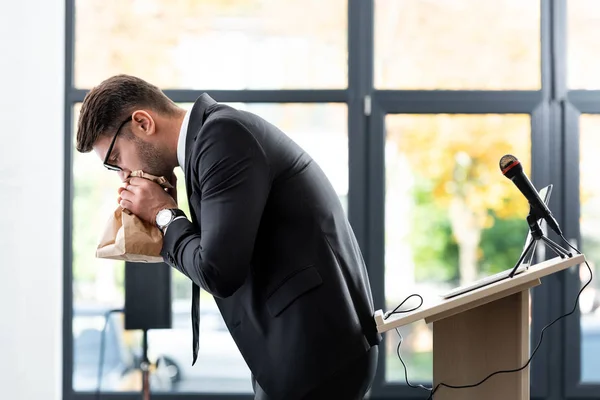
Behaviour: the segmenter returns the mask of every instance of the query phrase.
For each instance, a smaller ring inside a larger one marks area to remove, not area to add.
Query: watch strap
[[[183,218],[187,218],[187,217],[184,211],[180,209],[176,208],[171,208],[173,209],[166,209],[171,212],[171,218],[169,222],[167,222],[163,227],[159,226],[159,229],[163,232],[163,236],[165,234],[168,227],[174,220]]]
[[[181,219],[187,219],[187,217],[185,216],[178,216],[174,218],[164,227],[163,231],[163,235],[165,235],[167,231],[167,229],[170,225],[172,223],[176,220]]]
[[[184,211],[180,209],[176,208],[172,209],[168,209],[172,212],[173,216],[171,223],[175,218],[180,217],[186,217],[186,215]]]

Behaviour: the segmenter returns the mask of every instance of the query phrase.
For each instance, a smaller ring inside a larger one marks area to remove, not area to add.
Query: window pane
[[[94,391],[98,385],[97,376],[99,370],[101,335],[105,323],[104,316],[108,310],[123,307],[124,301],[123,285],[124,281],[124,262],[96,258],[95,253],[99,238],[111,214],[117,206],[117,189],[120,185],[120,180],[117,175],[104,169],[94,153],[81,155],[73,148],[73,252],[73,262],[72,266],[73,278],[73,388],[77,391]],[[124,333],[122,315],[112,314],[106,326],[102,387],[103,391],[120,391],[137,390],[136,383],[141,381],[130,368],[134,366],[134,350],[125,344],[130,338]],[[76,126],[80,108],[78,104],[74,109],[74,126]]]
[[[382,89],[539,89],[541,85],[540,62],[540,2],[529,0],[482,1],[478,0],[424,1],[375,0],[375,86]]]
[[[600,50],[600,33],[598,30],[598,20],[600,17],[600,3],[595,0],[569,0],[567,3],[568,8],[567,33],[568,37],[567,42],[567,54],[568,66],[567,71],[568,87],[574,89],[600,89],[600,77],[598,73],[600,65],[597,55]]]
[[[111,75],[122,73],[133,74],[148,80],[162,88],[211,89],[260,89],[343,88],[347,87],[347,0],[286,0],[204,0],[200,1],[180,0],[76,0],[75,54],[75,86],[88,89]]]
[[[600,261],[600,190],[598,186],[598,173],[600,166],[597,151],[600,146],[600,138],[598,134],[600,127],[600,115],[582,115],[580,119],[580,218],[581,249],[596,277],[597,271],[596,266]],[[599,292],[600,286],[597,279],[593,279],[580,296],[579,303],[581,315],[581,381],[591,383],[600,383],[600,360],[597,355],[600,354],[600,298]],[[580,268],[580,277],[582,287],[589,279],[589,272],[586,265],[582,264]]]
[[[525,243],[528,228],[525,218],[528,212],[528,204],[516,187],[500,173],[498,162],[504,154],[514,154],[529,172],[530,164],[530,116],[524,115],[399,115],[386,116],[385,280],[386,309],[391,310],[412,293],[419,293],[426,302],[455,287],[512,267],[518,259]],[[404,338],[400,352],[408,368],[408,377],[411,382],[432,382],[432,326],[420,322],[399,329]],[[395,331],[386,333],[386,380],[404,382],[404,370],[396,352],[399,337]],[[419,304],[415,299],[405,305],[408,309]]]
[[[335,189],[347,214],[348,176],[348,162],[347,109],[346,104],[331,103],[324,104],[243,104],[230,104],[237,108],[251,112],[261,116],[282,130],[304,149],[318,164],[323,170]]]
[[[98,237],[105,225],[107,219],[117,206],[117,189],[121,184],[116,174],[105,170],[95,153],[83,154],[74,151],[74,217],[73,244],[74,260],[73,267],[74,313],[73,326],[75,353],[74,374],[74,390],[89,391],[96,389],[99,357],[100,335],[104,322],[103,311],[113,308],[122,308],[124,301],[123,286],[123,263],[96,259],[95,252]],[[191,285],[189,279],[172,269],[173,325],[172,330],[154,330],[149,332],[149,356],[152,361],[160,360],[158,369],[151,376],[152,391],[193,392],[252,392],[250,372],[225,326],[214,300],[207,292],[201,291],[200,351],[197,364],[191,367],[192,355],[191,351],[192,337],[190,313]],[[345,104],[233,104],[231,105],[260,115],[281,129],[308,152],[322,168],[337,192],[343,205],[347,210],[348,175],[347,108]],[[102,384],[103,391],[124,391],[141,390],[141,378],[135,364],[135,356],[139,356],[141,347],[141,332],[124,331],[122,316],[115,314],[108,325],[103,379]],[[184,175],[177,168],[179,207],[188,211]],[[77,106],[74,113],[75,125],[80,110]],[[180,104],[188,110],[193,104]]]

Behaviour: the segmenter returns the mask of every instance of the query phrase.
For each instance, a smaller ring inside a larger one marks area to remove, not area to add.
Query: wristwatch
[[[165,234],[167,228],[170,224],[172,222],[176,219],[187,218],[185,214],[181,209],[174,208],[172,209],[164,209],[159,211],[156,216],[156,224],[161,231]]]

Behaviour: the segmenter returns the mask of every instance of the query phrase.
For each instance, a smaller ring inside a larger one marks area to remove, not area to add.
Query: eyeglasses
[[[132,116],[129,116],[126,120],[121,123],[114,136],[109,147],[103,163],[106,168],[113,171],[119,171],[123,170],[119,167],[115,165],[109,163],[108,161],[116,140],[117,136],[119,133],[122,127],[128,122],[132,120]]]

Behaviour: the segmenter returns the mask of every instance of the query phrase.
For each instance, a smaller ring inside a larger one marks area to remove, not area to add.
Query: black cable
[[[411,312],[416,310],[420,308],[423,304],[423,299],[421,295],[417,294],[412,294],[406,298],[393,310],[385,313],[384,318],[385,319],[394,314],[399,314]],[[395,329],[399,336],[399,341],[396,352],[400,361],[403,366],[406,384],[412,388],[418,388],[426,390],[430,390],[432,389],[419,384],[420,385],[414,385],[409,382],[407,374],[407,368],[400,354],[400,349],[403,339],[402,335],[397,328]],[[420,301],[420,304],[412,308],[398,311],[398,309],[412,297],[418,297]]]
[[[528,367],[539,348],[542,342],[545,330],[560,320],[573,314],[576,310],[579,302],[579,298],[584,289],[592,282],[593,272],[586,259],[585,263],[590,273],[590,278],[581,288],[576,296],[575,303],[571,311],[558,317],[542,328],[539,339],[536,346],[525,364],[519,368],[507,370],[502,370],[494,372],[475,384],[463,385],[450,385],[442,382],[436,385],[435,388],[428,388],[422,385],[413,385],[409,383],[407,376],[406,366],[400,355],[400,346],[402,342],[402,337],[397,329],[396,330],[400,337],[400,342],[397,348],[397,354],[405,370],[405,379],[408,386],[414,388],[418,388],[426,390],[430,392],[427,400],[433,400],[433,396],[441,386],[453,389],[472,388],[480,385],[492,377],[499,374],[518,372]],[[417,309],[423,304],[423,300],[421,296],[417,294],[413,294],[407,298],[391,312],[385,314],[384,319],[393,314],[413,311]],[[407,300],[415,295],[421,299],[421,304],[412,309],[401,311],[397,311]],[[561,237],[566,244],[578,254],[583,254],[569,242],[562,234]]]
[[[414,311],[421,307],[423,304],[423,297],[418,294],[412,294],[406,298],[393,310],[388,312],[384,314],[384,319],[387,319],[390,315],[397,314],[405,313]],[[410,309],[398,311],[399,308],[412,297],[418,297],[420,300],[420,304]]]
[[[125,311],[121,309],[114,309],[106,312],[104,316],[105,320],[104,326],[102,330],[101,337],[100,350],[98,370],[97,383],[96,395],[95,396],[97,400],[100,400],[101,396],[101,387],[103,371],[104,362],[105,344],[105,338],[109,320],[111,314]]]
[[[400,354],[400,349],[403,339],[403,338],[398,329],[399,328],[395,328],[395,329],[399,336],[399,342],[397,348],[397,354],[403,366],[405,378],[405,380],[408,386],[412,388],[418,389],[422,389],[426,390],[431,391],[431,388],[426,387],[420,384],[416,385],[411,384],[408,379],[407,368]]]

